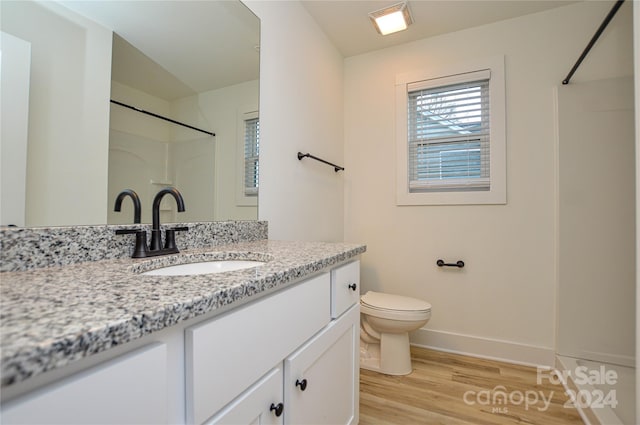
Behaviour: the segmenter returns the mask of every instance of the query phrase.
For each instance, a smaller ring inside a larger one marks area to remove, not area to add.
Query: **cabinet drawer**
[[[227,314],[187,329],[185,337],[186,361],[187,423],[202,423],[240,394],[284,358],[330,321],[330,273],[325,273],[263,299],[231,311]]]
[[[360,294],[360,261],[355,261],[331,270],[331,317],[336,318],[346,311],[352,305],[359,302]]]

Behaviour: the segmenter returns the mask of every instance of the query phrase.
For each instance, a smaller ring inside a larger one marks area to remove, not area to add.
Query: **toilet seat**
[[[413,298],[390,294],[369,291],[361,297],[361,312],[376,317],[394,320],[424,320],[430,318],[431,308],[431,304],[421,300]]]

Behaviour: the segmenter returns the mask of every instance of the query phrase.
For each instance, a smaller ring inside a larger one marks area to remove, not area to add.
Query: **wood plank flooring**
[[[517,365],[412,347],[412,360],[414,371],[407,376],[389,376],[361,369],[360,386],[360,425],[399,425],[412,424],[474,425],[533,424],[547,425],[584,424],[574,407],[564,407],[567,398],[561,385],[552,385],[544,374],[541,384],[537,384],[537,368]]]

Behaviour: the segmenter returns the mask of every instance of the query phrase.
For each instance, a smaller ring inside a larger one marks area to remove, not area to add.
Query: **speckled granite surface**
[[[363,253],[367,247],[359,244],[259,240],[184,251],[180,254],[149,259],[114,259],[0,274],[0,342],[2,387],[7,386],[52,369],[61,367],[81,358],[103,351],[267,290],[290,282]],[[139,273],[159,266],[214,258],[241,258],[267,260],[266,264],[255,268],[224,273],[194,276],[144,276]]]
[[[68,265],[83,262],[130,257],[134,247],[135,235],[116,235],[114,230],[146,228],[148,235],[146,240],[150,241],[150,225],[142,225],[119,225],[25,228],[0,228],[0,272],[11,271],[22,271],[35,268]],[[187,226],[189,231],[176,233],[176,245],[180,250],[225,244],[243,241],[253,241],[267,238],[268,224],[264,221],[228,221],[224,222],[176,223],[163,225],[161,229]]]

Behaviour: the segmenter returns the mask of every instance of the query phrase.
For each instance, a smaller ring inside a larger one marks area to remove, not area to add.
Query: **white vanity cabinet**
[[[302,282],[262,300],[234,310],[228,314],[187,329],[186,340],[187,384],[187,422],[191,424],[310,424],[319,425],[358,424],[359,353],[359,294],[347,285],[359,285],[359,261],[354,261],[311,279]]]
[[[60,377],[50,384],[38,384],[3,402],[0,411],[0,423],[5,424],[162,424],[174,423],[203,424],[303,424],[326,425],[358,424],[359,352],[359,260],[354,260],[266,294],[223,312],[169,327],[109,352],[101,353],[77,369],[58,370]]]
[[[76,424],[80,425],[93,424],[168,424],[167,394],[167,345],[155,343],[108,361],[103,364],[82,372],[40,389],[19,400],[4,406],[0,415],[0,422],[4,424]]]

